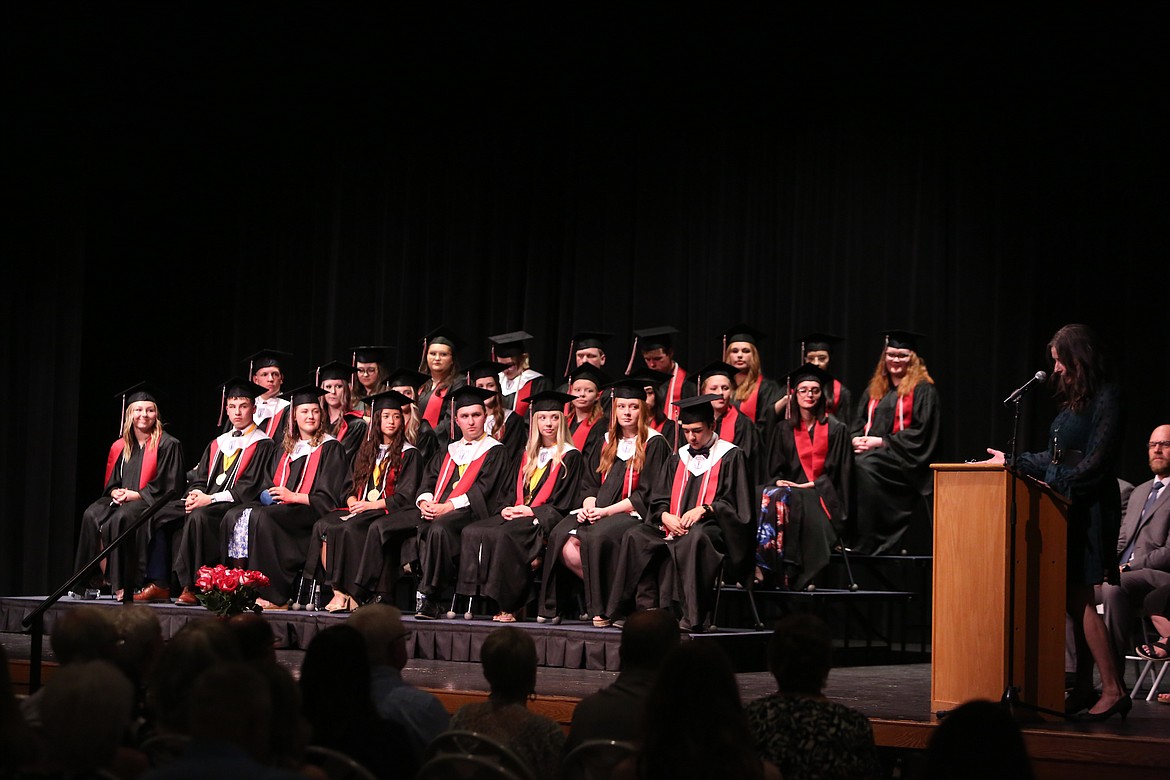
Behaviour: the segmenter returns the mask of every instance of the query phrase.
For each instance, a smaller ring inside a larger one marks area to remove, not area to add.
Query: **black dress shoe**
[[[415,615],[416,619],[431,620],[437,620],[441,618],[442,614],[441,609],[438,604],[428,598],[424,598],[418,603]]]

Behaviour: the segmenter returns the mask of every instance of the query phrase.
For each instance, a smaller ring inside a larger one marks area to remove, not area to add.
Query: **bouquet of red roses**
[[[202,592],[195,594],[198,601],[209,610],[221,617],[251,611],[258,612],[255,603],[258,596],[258,588],[269,585],[269,578],[261,572],[234,568],[230,569],[218,564],[215,568],[204,566],[199,568],[195,586]]]

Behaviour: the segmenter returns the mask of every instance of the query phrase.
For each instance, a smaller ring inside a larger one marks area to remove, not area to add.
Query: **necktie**
[[[1160,480],[1155,480],[1148,497],[1143,507],[1139,520],[1132,537],[1123,551],[1120,560],[1122,564],[1128,563],[1132,560],[1136,543],[1140,530],[1151,513],[1154,505],[1157,501],[1164,484]]]

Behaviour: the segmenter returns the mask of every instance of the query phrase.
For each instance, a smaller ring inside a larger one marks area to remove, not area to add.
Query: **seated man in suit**
[[[1146,596],[1157,587],[1170,584],[1170,490],[1164,489],[1170,486],[1170,425],[1161,425],[1152,432],[1148,446],[1149,464],[1155,478],[1134,488],[1123,519],[1117,547],[1120,578],[1118,585],[1106,583],[1101,586],[1101,598],[1115,651],[1120,659],[1135,646],[1131,637],[1136,611]]]

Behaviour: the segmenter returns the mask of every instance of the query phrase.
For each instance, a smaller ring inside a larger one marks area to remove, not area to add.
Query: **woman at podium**
[[[1096,610],[1093,587],[1108,579],[1116,581],[1115,549],[1120,527],[1120,500],[1115,468],[1122,431],[1122,405],[1119,387],[1114,383],[1102,343],[1089,327],[1073,323],[1058,330],[1047,346],[1053,363],[1052,378],[1061,409],[1049,427],[1048,446],[1044,451],[1019,454],[1013,466],[1020,473],[1043,481],[1069,500],[1067,539],[1067,610],[1072,620],[1077,650],[1076,683],[1066,702],[1066,709],[1074,713],[1088,708],[1080,717],[1086,720],[1104,720],[1116,713],[1124,718],[1133,704],[1124,689],[1104,621]],[[1092,664],[1096,663],[1103,684],[1099,699],[1093,689]],[[989,449],[993,462],[1004,463],[1004,453]]]

